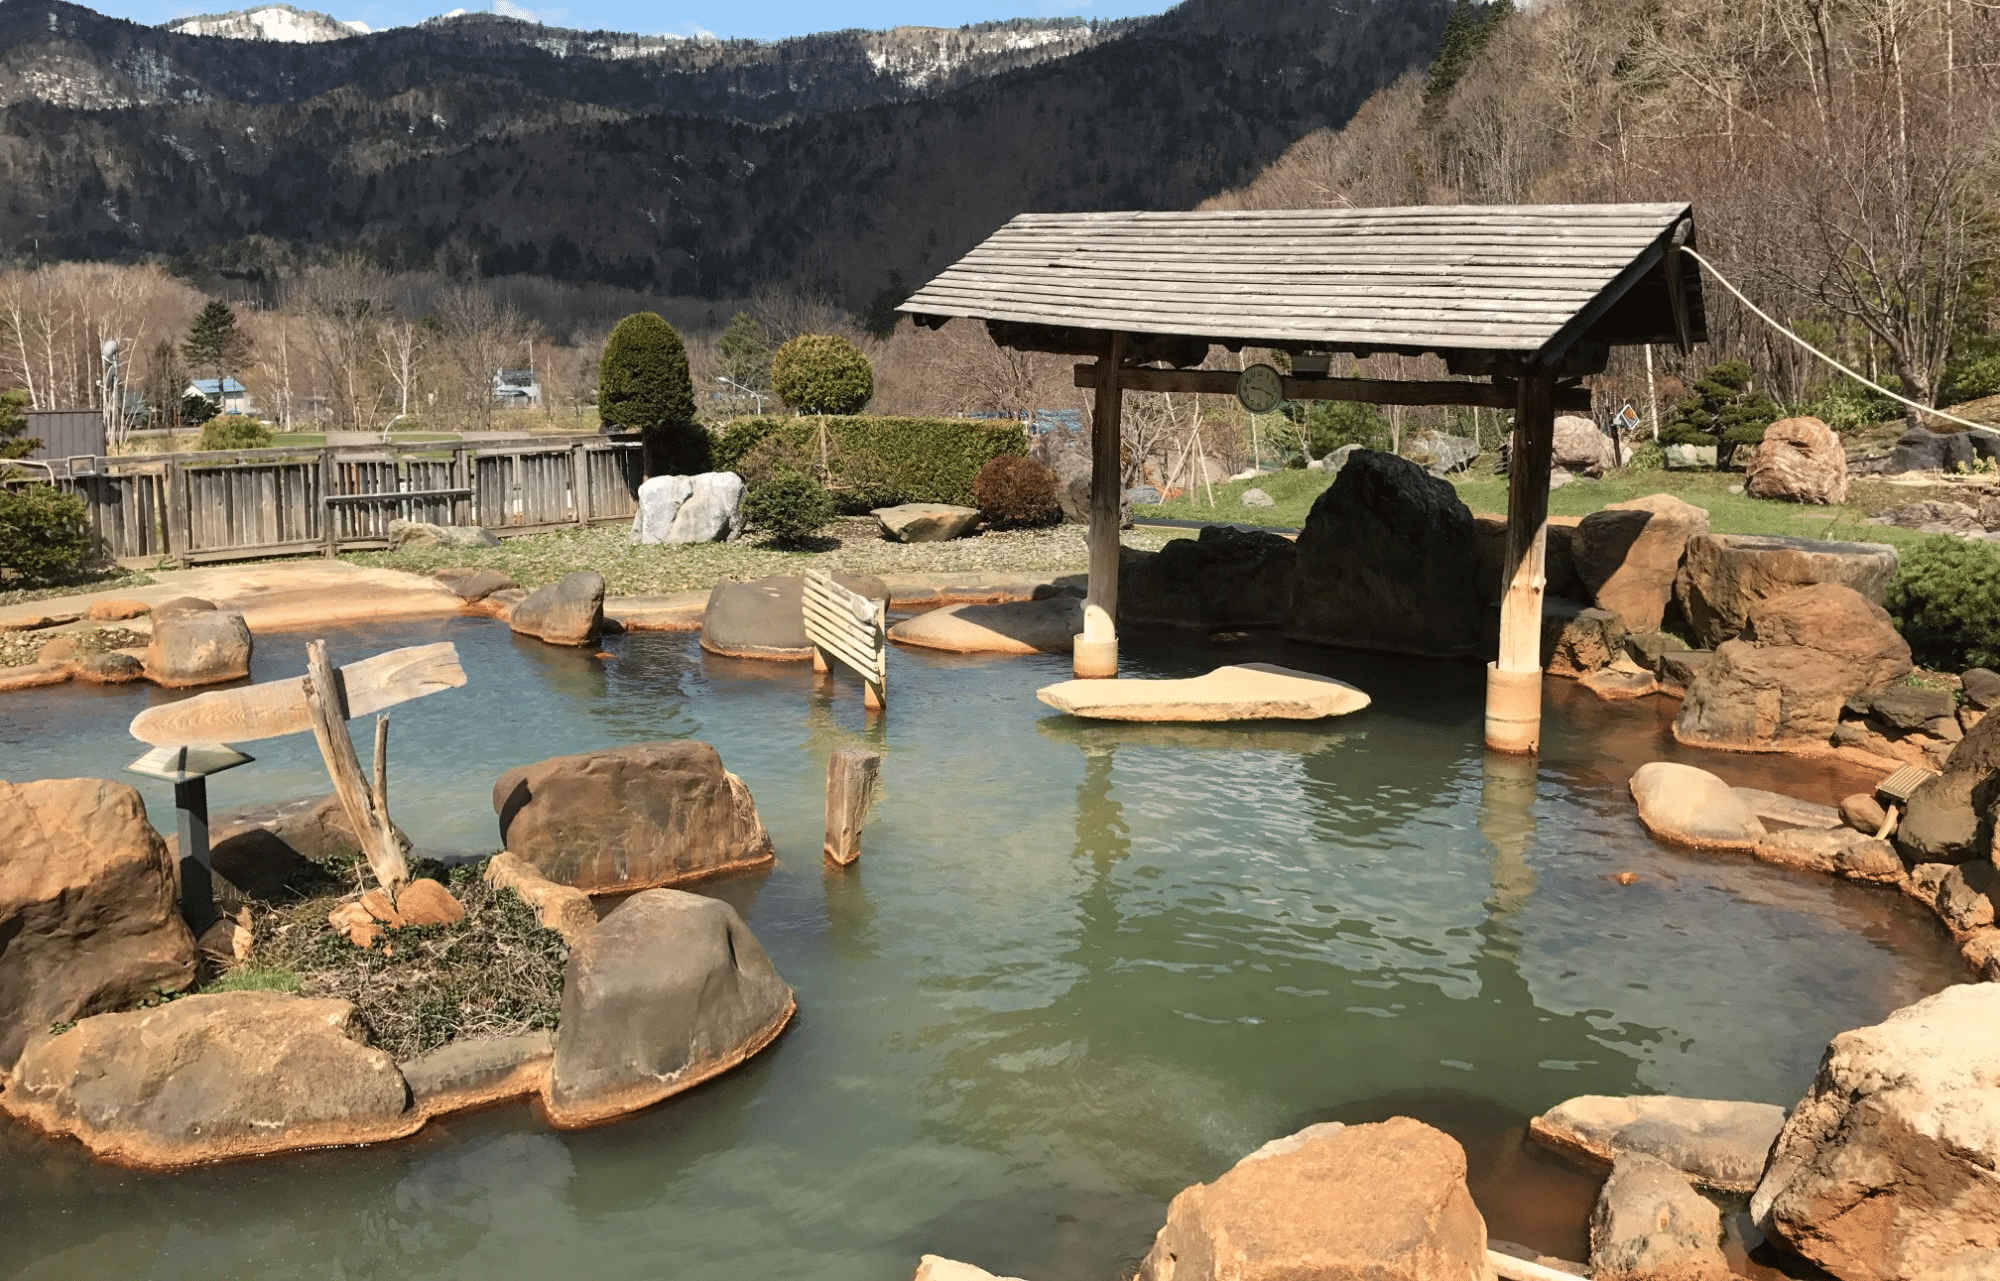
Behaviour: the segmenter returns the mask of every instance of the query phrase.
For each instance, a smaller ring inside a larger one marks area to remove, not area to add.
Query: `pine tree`
[[[12,390],[0,394],[0,459],[25,457],[41,445],[41,440],[25,436],[26,426],[25,410],[28,402],[26,391]]]
[[[717,341],[721,373],[742,387],[760,390],[768,388],[771,351],[769,340],[762,325],[747,311],[739,311],[733,317]]]
[[[1501,24],[1516,11],[1513,0],[1494,0],[1482,7],[1475,6],[1474,0],[1457,0],[1441,35],[1437,53],[1429,69],[1424,92],[1426,105],[1439,107],[1448,97],[1474,61],[1491,40]]]
[[[229,369],[242,359],[247,342],[231,308],[221,300],[211,300],[204,307],[191,325],[183,350],[191,366],[201,372],[211,374],[219,383],[227,376]]]

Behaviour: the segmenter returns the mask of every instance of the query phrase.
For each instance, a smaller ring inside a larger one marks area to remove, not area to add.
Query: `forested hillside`
[[[1196,0],[1102,38],[1083,28],[1076,50],[1027,66],[917,87],[852,33],[802,42],[774,61],[770,46],[693,45],[640,58],[570,57],[500,33],[506,20],[488,18],[301,46],[190,37],[119,23],[61,4],[7,0],[0,7],[0,83],[14,100],[0,114],[0,243],[43,257],[128,259],[159,254],[252,277],[337,251],[358,250],[383,266],[638,284],[690,296],[737,295],[774,280],[798,280],[854,306],[922,279],[1019,210],[1187,206],[1252,178],[1304,133],[1343,122],[1374,92],[1431,59],[1447,11],[1442,0]],[[49,90],[51,67],[86,64],[100,72],[101,92]],[[745,108],[765,74],[797,86],[793,100]],[[841,95],[864,102],[886,76],[895,99],[829,107]],[[832,70],[849,53],[873,80]],[[658,71],[678,57],[689,69],[677,82]]]
[[[1692,200],[1702,251],[1761,305],[1808,337],[1929,404],[2000,392],[1993,313],[1998,221],[1994,204],[2000,29],[1991,8],[1953,0],[1544,0],[1529,10],[1459,4],[1431,68],[1409,74],[1370,100],[1346,126],[1308,134],[1251,184],[1213,199],[1215,208],[1544,201]],[[1676,373],[1728,358],[1748,362],[1762,387],[1786,405],[1818,402],[1828,416],[1888,417],[1899,410],[1878,398],[1872,404],[1708,283],[1711,342]],[[1613,367],[1625,395],[1644,389],[1636,352]]]

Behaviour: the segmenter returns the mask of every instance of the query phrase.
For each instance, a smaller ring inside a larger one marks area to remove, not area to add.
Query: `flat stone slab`
[[[981,518],[978,508],[936,503],[919,502],[875,509],[872,513],[878,521],[885,538],[906,543],[950,541],[969,533]]]
[[[1718,1190],[1741,1193],[1753,1192],[1761,1178],[1767,1156],[1785,1121],[1785,1109],[1770,1104],[1696,1099],[1673,1096],[1586,1096],[1567,1100],[1529,1123],[1532,1137],[1551,1147],[1609,1165],[1621,1154],[1635,1152],[1657,1157],[1699,1184]]]
[[[100,601],[117,600],[156,606],[183,596],[211,601],[219,611],[240,613],[253,634],[355,621],[458,613],[466,604],[457,593],[430,576],[379,568],[367,568],[337,559],[209,566],[180,571],[150,571],[155,583],[136,587],[129,585],[63,598],[58,611],[49,601],[0,606],[0,629],[9,629],[42,617],[65,617],[74,622]]]
[[[1731,789],[1762,822],[1793,828],[1834,829],[1844,825],[1840,813],[1835,807],[1802,800],[1762,789],[1736,787]]]
[[[1087,719],[1155,722],[1237,721],[1282,719],[1303,720],[1346,715],[1366,708],[1372,700],[1364,691],[1336,679],[1262,663],[1225,666],[1199,677],[1174,680],[1072,680],[1043,688],[1036,693],[1040,701],[1063,712]]]
[[[919,647],[959,653],[996,653],[1000,654],[1069,653],[1083,626],[1083,600],[1077,597],[1061,596],[994,604],[950,604],[894,624],[887,633],[890,640]]]

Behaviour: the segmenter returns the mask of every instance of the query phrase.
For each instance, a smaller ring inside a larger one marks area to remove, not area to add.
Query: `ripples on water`
[[[1575,1093],[1671,1092],[1794,1102],[1829,1038],[1960,978],[1959,963],[1936,929],[1889,894],[1653,846],[1633,819],[1625,779],[1656,755],[1700,761],[1734,781],[1830,801],[1867,781],[1755,757],[1699,757],[1666,740],[1659,707],[1599,704],[1556,681],[1544,754],[1536,763],[1483,754],[1479,669],[1260,643],[1228,649],[1128,639],[1130,675],[1183,675],[1254,657],[1324,671],[1370,690],[1371,710],[1317,727],[1092,726],[1052,715],[1031,691],[1066,676],[1066,661],[892,653],[890,713],[870,729],[850,683],[815,697],[805,667],[705,658],[688,636],[612,637],[607,660],[524,641],[487,621],[447,620],[325,633],[339,661],[442,637],[458,642],[470,685],[393,711],[391,809],[422,847],[461,854],[493,849],[492,781],[511,765],[625,742],[700,736],[750,785],[781,854],[775,873],[701,887],[739,907],[800,997],[795,1028],[748,1067],[621,1125],[558,1136],[516,1106],[444,1121],[404,1144],[162,1175],[110,1171],[10,1127],[0,1129],[0,1272],[36,1277],[291,1277],[896,1278],[928,1250],[1041,1281],[1106,1279],[1145,1249],[1175,1190],[1214,1176],[1259,1143],[1315,1120],[1419,1115],[1461,1138],[1493,1233],[1575,1256],[1592,1181],[1520,1146],[1525,1117]],[[69,686],[0,698],[0,778],[119,776],[141,787],[157,824],[171,825],[171,789],[118,773],[139,751],[123,727],[162,691]],[[850,742],[883,751],[882,791],[857,869],[826,874],[817,856],[825,754]],[[216,808],[327,788],[310,735],[249,745],[258,762],[212,781]],[[302,671],[303,635],[259,638],[258,679]]]

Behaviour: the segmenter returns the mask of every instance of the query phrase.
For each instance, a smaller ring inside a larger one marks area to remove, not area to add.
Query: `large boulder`
[[[1836,1035],[1805,1098],[1791,1111],[1750,1207],[1761,1229],[1845,1281],[1935,1281],[2000,1275],[2000,1031],[2000,985],[1956,985],[1891,1015],[1881,1023]]]
[[[1545,528],[1544,553],[1545,599],[1556,597],[1579,599],[1588,604],[1588,594],[1573,557],[1573,541],[1582,520],[1577,517],[1551,516]],[[1479,558],[1474,577],[1481,600],[1490,608],[1500,600],[1505,591],[1503,572],[1506,561],[1507,519],[1498,516],[1474,515],[1474,524]]]
[[[1570,554],[1580,578],[1596,606],[1616,614],[1628,632],[1649,633],[1659,630],[1672,597],[1682,557],[1690,539],[1708,533],[1708,512],[1669,494],[1661,493],[1611,505],[1581,518],[1570,540]]]
[[[253,649],[252,636],[240,613],[221,610],[208,601],[184,596],[156,607],[152,614],[152,630],[144,661],[146,676],[155,683],[170,688],[191,687],[247,678]]]
[[[1118,606],[1120,622],[1205,628],[1280,624],[1292,606],[1297,548],[1291,539],[1270,532],[1212,525],[1203,527],[1195,539],[1171,539],[1155,553],[1127,550],[1121,568]]]
[[[1530,1135],[1548,1146],[1608,1165],[1626,1154],[1645,1154],[1703,1185],[1726,1192],[1749,1193],[1758,1185],[1770,1148],[1786,1118],[1783,1108],[1768,1104],[1661,1096],[1585,1096],[1569,1099],[1530,1121]]]
[[[1491,1276],[1484,1222],[1467,1189],[1465,1155],[1456,1140],[1405,1116],[1375,1124],[1322,1123],[1266,1144],[1211,1183],[1193,1185],[1173,1197],[1166,1222],[1140,1267],[1137,1281],[1478,1281]]]
[[[704,650],[724,656],[785,661],[803,661],[811,658],[812,650],[804,629],[802,576],[771,576],[748,582],[722,581],[713,587],[704,612],[700,643]],[[887,602],[889,587],[879,577],[836,572],[831,575],[836,582],[870,599]]]
[[[874,509],[871,514],[876,518],[885,538],[902,543],[942,542],[956,539],[972,531],[981,517],[977,508],[938,503],[916,502]]]
[[[2000,434],[1989,431],[1963,431],[1951,433],[1935,433],[1924,427],[1914,427],[1904,432],[1897,442],[1888,461],[1887,470],[1892,473],[1915,471],[1967,471],[1976,458],[2000,459]]]
[[[1381,451],[1357,450],[1314,504],[1297,541],[1297,575],[1293,604],[1285,629],[1289,637],[1314,643],[1433,656],[1465,656],[1481,647],[1482,593],[1477,577],[1478,550],[1473,518],[1450,484],[1408,461]]]
[[[1618,1156],[1596,1204],[1590,1224],[1591,1275],[1597,1281],[1727,1281],[1734,1275],[1721,1248],[1722,1230],[1720,1212],[1669,1164],[1641,1152]]]
[[[0,784],[0,1072],[12,1063],[32,1034],[93,1014],[120,1008],[163,991],[179,991],[196,977],[196,943],[180,916],[176,872],[135,788],[94,778]]]
[[[549,644],[582,646],[594,643],[602,630],[605,581],[597,571],[581,570],[570,574],[560,581],[540,587],[513,606],[506,618],[514,633],[533,636]]]
[[[390,521],[387,532],[390,550],[410,547],[487,548],[500,546],[500,539],[482,526],[461,526],[443,525],[395,518]]]
[[[637,894],[612,911],[572,948],[566,972],[561,1014],[546,1101],[550,1122],[564,1128],[589,1125],[653,1104],[742,1063],[774,1040],[796,1009],[793,995],[736,911],[722,901],[673,890],[652,890]]]
[[[1034,653],[1070,654],[1084,625],[1084,601],[1080,597],[1057,595],[1039,599],[988,604],[956,604],[922,612],[891,626],[887,638],[902,644],[955,653],[993,653],[1022,655]]]
[[[1827,424],[1812,416],[1787,418],[1771,424],[1745,464],[1745,491],[1754,497],[1812,504],[1840,504],[1848,501],[1849,483],[1846,455],[1839,438]]]
[[[1468,468],[1481,453],[1477,441],[1433,429],[1428,429],[1411,436],[1409,445],[1412,455],[1422,455],[1428,469],[1435,474],[1443,475]]]
[[[493,798],[503,845],[551,881],[599,895],[667,885],[711,875],[768,867],[774,860],[773,845],[743,780],[725,770],[715,748],[703,742],[683,740],[637,744],[551,759],[509,771],[495,783]]]
[[[659,544],[667,542],[676,516],[693,491],[693,477],[685,475],[663,475],[650,477],[641,483],[635,495],[636,507],[628,536],[631,542],[641,544]]]
[[[1780,536],[1711,534],[1689,538],[1675,590],[1683,614],[1704,648],[1713,648],[1741,633],[1755,604],[1814,584],[1835,583],[1847,586],[1879,605],[1898,565],[1895,549],[1885,544],[1822,541]]]
[[[1598,476],[1617,465],[1612,439],[1590,418],[1573,415],[1562,415],[1555,418],[1551,465],[1579,475]]]
[[[1912,667],[1910,650],[1882,608],[1848,587],[1826,582],[1752,605],[1744,638],[1723,643],[1689,686],[1674,724],[1674,736],[1683,743],[1743,750],[1781,750],[1827,747],[1839,725],[1843,707],[1854,694],[1905,675]]]
[[[482,601],[495,592],[518,588],[518,583],[510,576],[498,570],[455,567],[437,571],[432,577],[442,585],[457,595],[469,605]]]
[[[2000,715],[1982,717],[1950,751],[1941,774],[1920,784],[1911,795],[1893,836],[1898,847],[1912,863],[1958,863],[1988,856],[1992,842],[1995,804],[2000,801]]]
[[[1089,525],[1090,521],[1093,463],[1088,450],[1055,446],[1043,449],[1038,441],[1037,452],[1056,474],[1058,500],[1066,523]],[[1120,493],[1120,527],[1130,526],[1130,497]]]
[[[692,477],[691,491],[678,509],[663,541],[670,544],[680,544],[721,541],[739,536],[744,528],[741,507],[746,487],[743,478],[734,472],[702,473]]]
[[[125,1165],[162,1168],[302,1149],[378,1142],[414,1133],[426,1116],[411,1106],[408,1086],[390,1055],[368,1046],[353,1005],[345,1001],[245,991],[187,997],[130,1013],[97,1015],[57,1035],[43,1031],[25,1046],[0,1108],[48,1133],[75,1136],[93,1155]]]
[[[1719,777],[1693,766],[1667,762],[1651,762],[1640,767],[1628,781],[1643,825],[1655,836],[1670,843],[1700,848],[1749,851],[1765,838],[1766,830],[1749,805]]]

